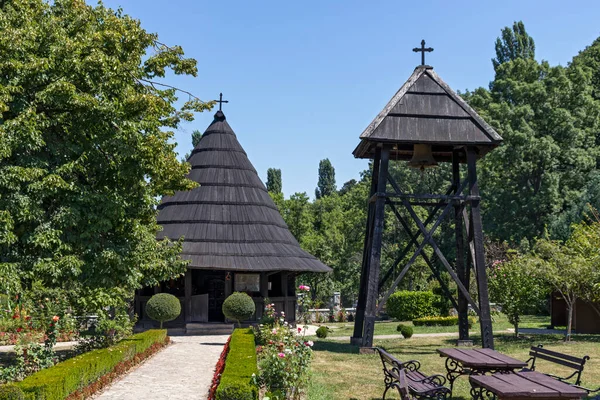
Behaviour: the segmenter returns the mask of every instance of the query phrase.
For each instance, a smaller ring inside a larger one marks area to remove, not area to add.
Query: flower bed
[[[92,351],[60,363],[50,368],[42,370],[16,384],[24,393],[26,399],[35,400],[41,399],[50,400],[78,399],[85,398],[106,385],[133,366],[149,356],[169,342],[165,330],[150,330],[130,337],[108,348]]]
[[[208,400],[215,400],[215,395],[221,379],[221,376],[224,370],[226,358],[229,351],[229,346],[231,339],[231,335],[227,341],[216,365],[210,389],[209,390]]]
[[[230,339],[229,346],[229,351],[226,358],[225,365],[215,396],[216,400],[254,400],[258,399],[258,388],[252,378],[258,374],[256,351],[254,334],[252,329],[235,329]]]

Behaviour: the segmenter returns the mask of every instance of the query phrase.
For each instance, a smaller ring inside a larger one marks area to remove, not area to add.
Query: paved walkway
[[[459,337],[458,332],[444,332],[440,333],[429,333],[413,334],[412,337],[414,338],[425,337],[423,338],[432,337]],[[374,335],[374,339],[384,340],[391,339],[403,339],[403,336],[399,334],[391,334],[387,335]],[[350,341],[350,337],[346,336],[341,336],[331,337],[330,335],[329,339],[336,341]],[[494,333],[506,333],[511,331],[509,330],[504,330],[500,331],[494,331]],[[470,334],[477,334],[477,331],[471,331]]]
[[[173,343],[155,355],[137,368],[115,383],[95,399],[99,400],[203,400],[207,398],[208,392],[214,373],[214,369],[228,336],[218,335],[220,336],[178,336],[172,337]]]

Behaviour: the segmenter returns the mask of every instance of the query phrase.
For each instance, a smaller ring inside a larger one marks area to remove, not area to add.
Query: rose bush
[[[256,329],[256,334],[259,374],[256,378],[256,383],[267,390],[269,400],[299,399],[302,389],[307,385],[313,342],[305,340],[304,329],[300,327],[295,328],[289,325],[281,313],[272,325],[259,325]]]

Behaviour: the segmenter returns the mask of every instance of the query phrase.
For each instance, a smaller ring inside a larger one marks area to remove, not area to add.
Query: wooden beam
[[[464,254],[463,219],[462,212],[463,208],[463,204],[455,204],[454,209],[455,213],[454,217],[455,227],[456,257],[455,268],[458,276],[468,293],[470,283],[467,278],[468,271],[465,265]],[[458,294],[458,305],[457,309],[459,321],[459,340],[469,340],[469,334],[468,307],[468,301],[461,291]],[[453,180],[455,184],[459,183],[461,178],[460,173],[460,166],[457,148],[453,152],[452,170]]]
[[[433,247],[434,251],[453,279],[462,293],[479,315],[479,308],[473,300],[470,295],[441,251],[434,240],[432,234],[428,234],[423,241],[423,246],[428,243]],[[411,206],[406,199],[403,199],[404,205],[415,222],[424,235],[427,235],[427,230]],[[468,181],[466,179],[457,190],[457,193],[461,193],[467,185]],[[400,188],[390,176],[391,183],[395,190],[400,193]],[[444,210],[446,214],[451,206],[449,203]],[[442,223],[439,218],[436,224]]]
[[[186,269],[184,280],[184,305],[185,303],[184,312],[184,317],[186,322],[190,322],[192,314],[192,303],[191,299],[192,293],[192,269]]]
[[[369,251],[369,268],[367,282],[367,292],[365,304],[365,323],[363,331],[363,347],[372,347],[373,343],[374,326],[376,315],[379,312],[377,306],[381,251],[384,227],[385,213],[385,197],[378,197],[374,206],[373,237]],[[386,188],[387,183],[390,145],[384,145],[381,152],[381,161],[377,186],[377,192],[384,193]]]
[[[368,206],[366,230],[363,248],[363,254],[359,290],[353,335],[351,339],[351,343],[357,345],[362,345],[364,323],[365,307],[367,292],[367,277],[369,273],[369,250],[371,246],[371,241],[373,234],[374,204],[369,202]],[[370,195],[373,196],[377,191],[379,172],[381,157],[381,147],[376,147],[375,157],[373,162],[371,182]]]
[[[472,202],[470,209],[471,213],[473,241],[475,256],[475,264],[477,272],[477,281],[479,297],[480,313],[480,321],[482,344],[483,348],[494,348],[494,342],[488,291],[487,275],[485,267],[485,262],[482,223],[480,208],[480,201]],[[467,162],[469,186],[469,194],[479,196],[476,168],[477,152],[476,148],[470,147],[467,150]]]
[[[442,280],[438,270],[433,264],[427,255],[423,250],[421,255],[426,263],[427,264],[438,281],[444,292],[454,306],[454,307],[458,309],[458,304],[456,300],[455,300],[446,284]],[[390,208],[391,208],[396,217],[400,222],[407,233],[411,242],[415,247],[420,246],[414,234],[410,230],[410,228],[404,219],[393,204],[390,204]]]

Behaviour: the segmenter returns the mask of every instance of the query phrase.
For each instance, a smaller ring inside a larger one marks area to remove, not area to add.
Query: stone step
[[[192,323],[186,323],[186,335],[228,335],[232,333],[234,328],[234,324],[218,323]]]

